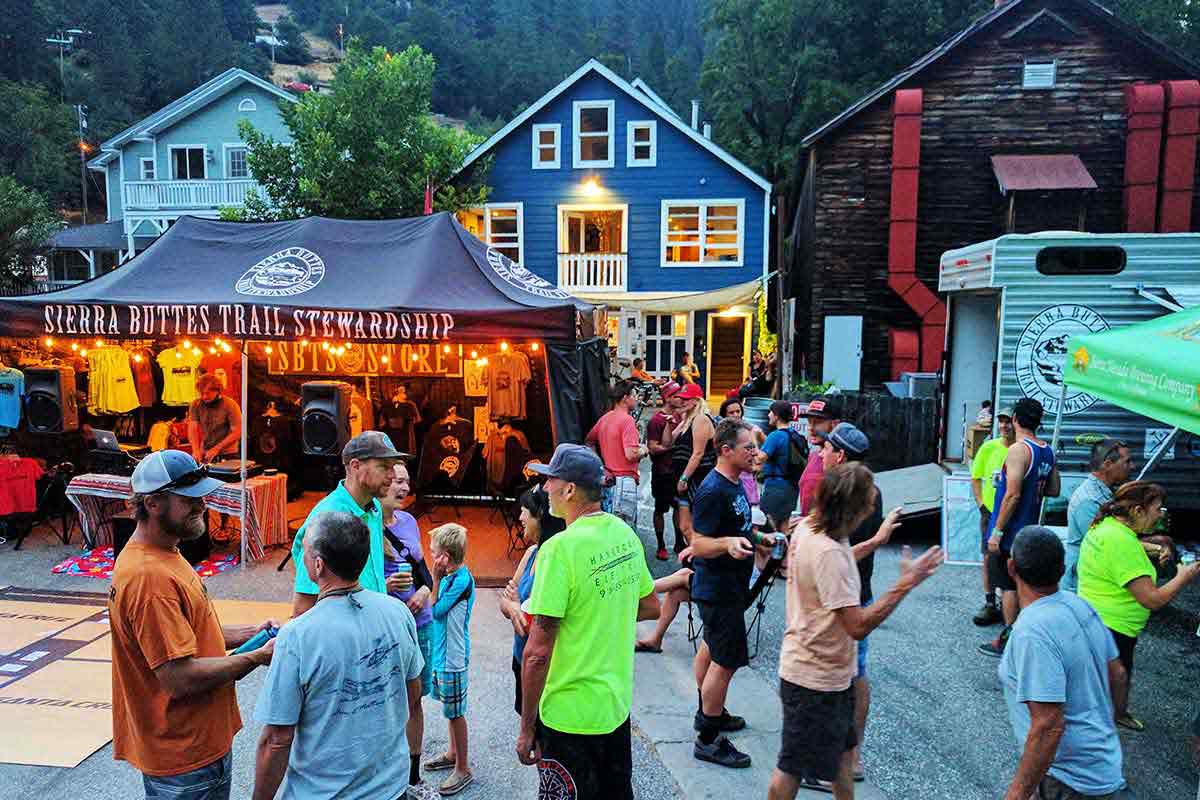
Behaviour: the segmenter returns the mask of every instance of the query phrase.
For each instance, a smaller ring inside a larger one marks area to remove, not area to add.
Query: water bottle
[[[238,648],[234,650],[234,654],[242,654],[256,650],[263,646],[271,639],[276,637],[279,629],[275,627],[271,626],[260,631],[254,636]]]
[[[776,539],[771,554],[771,558],[775,560],[781,560],[784,558],[786,551],[786,540],[782,533],[775,533]]]

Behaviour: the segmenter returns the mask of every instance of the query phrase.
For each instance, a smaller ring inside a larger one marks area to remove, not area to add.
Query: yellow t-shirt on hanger
[[[187,406],[198,397],[195,385],[202,356],[195,351],[175,347],[162,351],[157,357],[157,361],[164,375],[164,386],[162,401],[165,405]]]

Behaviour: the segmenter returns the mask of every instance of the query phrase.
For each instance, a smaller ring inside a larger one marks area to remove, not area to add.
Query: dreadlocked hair
[[[812,515],[814,528],[835,539],[841,539],[848,535],[864,510],[871,508],[874,500],[874,483],[872,471],[859,461],[840,465],[826,472],[817,488]]]

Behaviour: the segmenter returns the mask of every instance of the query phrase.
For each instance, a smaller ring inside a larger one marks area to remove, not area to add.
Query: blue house
[[[182,215],[216,218],[222,207],[243,205],[248,191],[258,186],[247,165],[247,149],[237,130],[242,118],[278,141],[291,140],[279,111],[280,103],[297,101],[295,96],[244,70],[233,67],[102,143],[99,155],[88,162],[87,167],[104,178],[108,222],[62,230],[52,240],[49,277],[52,286],[75,283],[116,267],[144,249]]]
[[[645,357],[648,372],[665,376],[690,351],[710,397],[716,399],[745,379],[754,331],[754,302],[768,269],[770,184],[713,142],[694,102],[690,125],[640,80],[628,82],[591,59],[471,153],[461,175],[487,155],[492,163],[485,180],[493,189],[487,205],[458,215],[464,226],[515,262],[574,295],[609,308],[609,338],[621,358]]]

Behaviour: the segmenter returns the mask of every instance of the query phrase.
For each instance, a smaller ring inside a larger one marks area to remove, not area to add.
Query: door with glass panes
[[[688,351],[688,335],[690,328],[690,313],[658,314],[649,313],[645,315],[646,371],[657,377],[669,377],[671,373],[682,361],[684,353]]]

